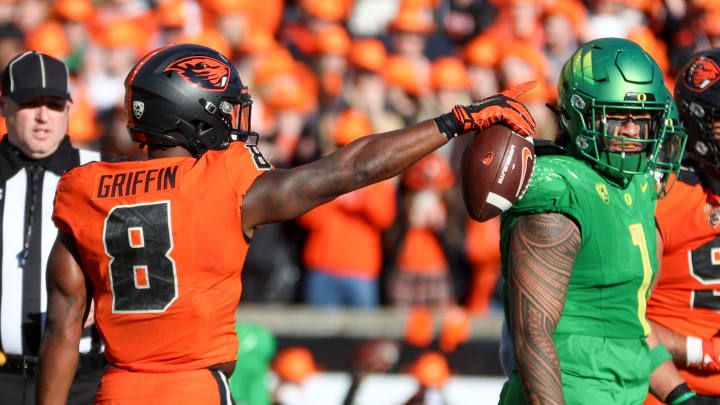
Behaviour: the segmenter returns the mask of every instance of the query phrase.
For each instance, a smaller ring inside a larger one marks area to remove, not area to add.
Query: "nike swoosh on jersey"
[[[522,187],[524,183],[524,177],[525,179],[529,159],[532,159],[532,153],[529,148],[523,146],[522,153],[522,169],[520,181],[516,193],[516,198],[520,194]]]

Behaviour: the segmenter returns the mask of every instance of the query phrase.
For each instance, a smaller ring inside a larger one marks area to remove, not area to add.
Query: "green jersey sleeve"
[[[583,211],[579,208],[577,192],[573,186],[574,181],[577,176],[570,166],[578,163],[569,161],[565,156],[538,156],[533,176],[523,197],[507,211],[502,216],[502,240],[505,244],[509,238],[509,233],[520,218],[525,215],[543,213],[560,213],[570,216],[580,226],[583,222]]]

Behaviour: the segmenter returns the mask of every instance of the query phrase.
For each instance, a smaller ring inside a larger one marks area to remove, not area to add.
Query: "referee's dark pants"
[[[30,356],[17,356],[7,355],[7,360],[4,365],[0,367],[0,404],[5,405],[36,405],[36,399],[35,389],[37,378],[37,358]],[[93,353],[91,354],[81,354],[78,364],[78,368],[72,384],[66,405],[93,405],[95,396],[106,362],[102,353]]]

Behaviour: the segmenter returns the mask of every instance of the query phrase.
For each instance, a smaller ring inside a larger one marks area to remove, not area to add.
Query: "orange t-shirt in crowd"
[[[299,223],[308,229],[309,233],[303,252],[303,260],[306,267],[326,272],[331,275],[343,277],[354,277],[372,280],[378,278],[382,264],[382,255],[381,232],[393,223],[396,213],[396,187],[393,180],[387,180],[349,193],[316,208],[299,218]]]
[[[399,270],[410,273],[423,274],[443,274],[448,272],[448,264],[442,246],[431,229],[425,228],[410,227],[404,236],[404,240],[400,244],[401,248],[396,265]]]
[[[466,229],[465,250],[472,269],[472,279],[467,301],[468,310],[476,315],[485,315],[488,311],[491,299],[495,290],[495,285],[500,275],[501,260],[500,249],[500,221],[497,217],[485,222],[479,222],[468,219]]]
[[[657,225],[663,239],[663,257],[659,278],[647,306],[648,318],[679,333],[707,339],[717,334],[720,328],[720,248],[720,197],[704,187],[697,175],[691,172],[683,172],[668,196],[658,201],[655,217]],[[706,376],[680,369],[681,373],[691,388],[701,393],[720,395],[720,374]]]
[[[76,242],[82,270],[92,283],[96,323],[106,345],[106,356],[112,364],[122,369],[141,372],[176,372],[200,369],[219,363],[236,360],[238,342],[235,333],[235,310],[241,295],[241,271],[248,247],[241,226],[242,198],[256,177],[270,167],[255,146],[233,141],[226,151],[207,151],[201,158],[182,157],[118,163],[96,162],[73,169],[62,176],[57,189],[53,218],[60,231],[72,236]]]

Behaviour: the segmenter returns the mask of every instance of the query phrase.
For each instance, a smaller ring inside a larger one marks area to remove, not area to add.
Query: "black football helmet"
[[[688,138],[687,150],[692,158],[700,164],[706,172],[720,181],[720,131],[717,132],[718,138],[716,139],[713,133],[713,123],[720,120],[720,47],[695,53],[680,72],[677,78],[674,91],[674,95],[681,119],[684,123]]]
[[[183,146],[198,158],[208,149],[224,149],[234,140],[245,141],[250,134],[250,117],[252,101],[236,70],[230,61],[220,53],[208,47],[191,44],[180,44],[154,50],[141,59],[132,69],[125,80],[125,109],[129,134],[133,141],[151,146]]]

